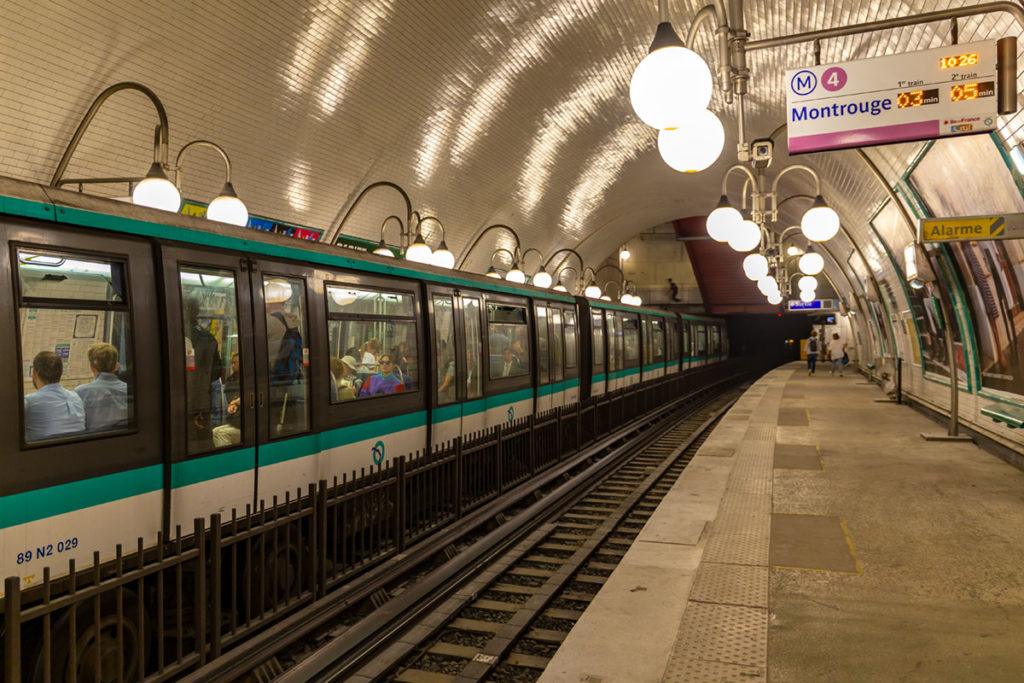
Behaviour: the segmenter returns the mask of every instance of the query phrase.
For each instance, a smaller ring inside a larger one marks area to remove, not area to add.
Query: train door
[[[665,376],[665,319],[660,317],[650,319],[648,330],[650,334],[649,343],[647,346],[650,355],[645,372],[650,378],[655,379]]]
[[[529,302],[525,299],[488,294],[485,302],[486,326],[487,375],[485,382],[485,398],[482,404],[485,410],[485,426],[489,427],[532,415],[535,405],[535,389],[532,382],[531,333],[529,314]]]
[[[641,344],[640,381],[646,381],[654,377],[653,370],[650,366],[651,360],[651,319],[647,316],[641,316]]]
[[[691,324],[689,320],[683,320],[681,323],[682,342],[680,364],[683,370],[687,369],[690,365],[692,353],[692,339]]]
[[[624,377],[623,358],[622,335],[619,315],[607,309],[604,313],[607,342],[608,378],[607,391],[614,391],[624,386],[623,375]]]
[[[457,378],[465,376],[465,368],[460,370],[461,360],[465,356],[464,337],[459,328],[457,310],[459,297],[453,289],[428,286],[429,336],[433,346],[433,372],[431,408],[431,444],[436,446],[452,440],[462,434],[462,423],[464,392]]]
[[[484,399],[484,377],[487,365],[484,354],[483,315],[482,299],[479,293],[463,293],[458,299],[457,320],[461,320],[461,336],[465,359],[464,372],[460,377],[465,377],[465,382],[459,382],[459,391],[464,392],[462,402],[462,433],[467,434],[484,429],[486,425],[486,403]]]
[[[640,327],[640,315],[622,313],[620,318],[623,355],[624,380],[621,386],[630,386],[639,382],[640,378],[641,348]]]
[[[548,308],[549,316],[549,332],[550,370],[552,390],[551,395],[552,407],[559,407],[565,404],[565,377],[564,358],[563,323],[564,311],[557,307]]]
[[[666,340],[665,344],[666,364],[666,374],[675,374],[679,372],[679,319],[674,317],[666,319]]]
[[[552,391],[550,367],[549,320],[547,306],[542,303],[537,303],[534,308],[536,326],[535,328],[537,367],[536,409],[538,413],[552,409]]]
[[[169,435],[171,528],[180,523],[186,529],[194,518],[217,512],[227,513],[255,502],[257,406],[261,399],[266,405],[267,395],[258,396],[255,379],[256,358],[253,340],[250,274],[247,261],[235,255],[166,246],[162,248],[166,314],[170,416]]]
[[[260,260],[253,263],[250,273],[256,390],[257,462],[257,502],[264,501],[269,507],[275,495],[282,499],[285,493],[319,479],[320,460],[319,450],[311,439],[294,439],[312,432],[314,396],[338,386],[326,364],[321,335],[311,333],[323,329],[322,305],[313,306],[308,283],[314,282],[312,270],[300,266]],[[233,356],[225,373],[223,392],[227,415],[226,424],[231,425],[241,400],[242,393],[239,386],[237,359]],[[228,428],[217,428],[229,435]]]
[[[608,368],[606,364],[605,333],[604,315],[601,310],[590,308],[591,322],[591,375],[590,390],[591,396],[605,394],[608,374]]]
[[[707,364],[707,326],[703,323],[696,323],[695,328],[694,337],[695,341],[694,358],[694,366],[702,366]]]
[[[578,402],[580,397],[579,384],[580,367],[578,329],[575,309],[566,307],[563,312],[564,360],[564,381],[563,404],[570,405]]]

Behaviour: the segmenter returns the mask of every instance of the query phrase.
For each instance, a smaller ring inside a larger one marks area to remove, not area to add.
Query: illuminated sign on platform
[[[250,216],[247,223],[247,227],[258,230],[311,241],[319,241],[323,234],[323,230],[296,225],[274,220]],[[184,200],[179,213],[198,218],[204,218],[207,210],[207,205],[189,200]]]
[[[995,128],[998,111],[997,82],[997,41],[986,41],[848,62],[808,67],[786,71],[787,113],[789,153],[793,154],[986,132]]]
[[[809,302],[805,302],[801,300],[788,300],[788,310],[794,311],[813,310],[820,310],[822,307],[822,300],[813,300]]]
[[[975,216],[922,219],[918,227],[921,242],[935,242],[1012,239],[1024,238],[1024,214],[1007,214],[998,216]]]

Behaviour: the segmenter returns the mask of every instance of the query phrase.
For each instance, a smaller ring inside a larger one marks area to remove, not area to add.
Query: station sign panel
[[[787,310],[792,311],[811,311],[836,310],[836,299],[829,299],[823,300],[817,299],[807,302],[800,300],[794,300],[792,299],[787,301]]]
[[[997,94],[997,41],[984,41],[848,62],[806,67],[786,71],[787,114],[789,153],[795,154],[988,132],[995,129],[999,105]]]
[[[921,242],[932,243],[959,241],[1016,239],[1024,238],[1024,214],[1005,214],[1001,215],[955,217],[922,219],[919,224],[919,237]]]

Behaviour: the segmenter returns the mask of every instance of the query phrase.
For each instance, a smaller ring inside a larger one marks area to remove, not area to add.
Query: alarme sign
[[[998,103],[996,92],[996,41],[963,45],[954,45],[923,51],[787,71],[786,76],[789,153],[793,154],[986,132],[995,128]]]

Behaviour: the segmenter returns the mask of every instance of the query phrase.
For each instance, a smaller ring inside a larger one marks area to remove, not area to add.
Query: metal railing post
[[[326,591],[327,575],[327,483],[326,479],[320,479],[317,485],[314,514],[316,521],[316,529],[318,536],[318,553],[316,567],[315,595],[322,598]]]
[[[221,601],[222,543],[221,514],[215,513],[210,516],[209,551],[210,580],[209,585],[211,616],[210,622],[211,636],[211,658],[218,658],[221,653],[221,636],[220,629],[222,605]]]
[[[455,440],[456,449],[455,454],[454,474],[455,478],[454,495],[456,506],[455,513],[456,519],[461,519],[463,512],[463,498],[464,494],[463,475],[463,453],[462,449],[463,439],[463,435],[458,435]]]
[[[502,435],[504,430],[504,425],[497,425],[497,432],[496,467],[497,493],[499,494],[504,491],[503,461]]]
[[[206,553],[204,520],[197,517],[194,521],[194,542],[197,553],[196,558],[196,565],[193,613],[196,647],[200,666],[206,663],[206,642],[207,638],[206,627],[206,609],[207,605],[206,594]]]
[[[396,461],[396,538],[397,548],[399,552],[405,550],[406,540],[406,526],[407,504],[405,488],[406,482],[406,461],[405,456],[399,456]]]
[[[6,577],[5,582],[5,607],[4,620],[5,632],[4,667],[5,681],[21,681],[20,665],[21,615],[21,602],[20,585],[21,579],[17,577]]]

